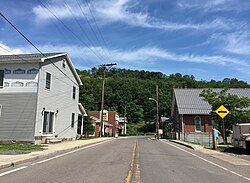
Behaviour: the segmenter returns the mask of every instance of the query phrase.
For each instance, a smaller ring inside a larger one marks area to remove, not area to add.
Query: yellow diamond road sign
[[[222,119],[229,113],[229,110],[222,105],[215,111]]]

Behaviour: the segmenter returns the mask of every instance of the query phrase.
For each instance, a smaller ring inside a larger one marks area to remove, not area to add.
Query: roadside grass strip
[[[0,154],[4,155],[8,155],[23,154],[29,153],[33,151],[40,151],[44,150],[45,145],[41,145],[27,144],[1,144],[0,147]]]

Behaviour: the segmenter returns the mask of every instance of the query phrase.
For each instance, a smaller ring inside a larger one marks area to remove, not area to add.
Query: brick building
[[[111,136],[115,137],[115,135],[119,133],[119,127],[120,129],[119,122],[119,117],[118,113],[114,111],[110,111],[104,110],[103,113],[103,120],[105,129],[105,134]],[[97,134],[97,137],[100,132],[100,127],[101,115],[101,111],[88,111],[89,115],[95,117],[92,119],[96,119],[96,136]]]

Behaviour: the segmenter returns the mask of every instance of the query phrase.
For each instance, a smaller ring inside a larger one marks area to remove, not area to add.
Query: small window
[[[201,118],[198,116],[196,116],[195,119],[195,131],[197,132],[201,132]]]
[[[9,85],[9,82],[4,82],[4,87],[9,87],[10,83]]]
[[[76,88],[77,87],[73,86],[73,99],[77,98],[76,97]]]
[[[4,85],[4,70],[0,70],[0,87],[3,87]]]
[[[66,60],[64,58],[62,62],[62,67],[65,68],[66,66]]]
[[[74,128],[75,120],[75,113],[72,113],[71,126],[71,128]]]
[[[6,71],[3,73],[7,74],[11,74],[11,70],[7,69],[3,70]]]
[[[26,83],[26,87],[37,87],[38,83],[37,85],[37,82],[31,81]]]
[[[46,73],[46,82],[45,87],[46,89],[50,89],[51,87],[51,74],[47,72]]]
[[[38,73],[38,69],[33,68],[33,69],[28,70],[27,73],[28,74],[37,74]]]
[[[14,82],[10,85],[13,87],[23,87],[24,85],[24,83],[17,81],[15,82]]]
[[[14,70],[13,73],[14,74],[25,74],[25,70],[19,68],[19,69]]]

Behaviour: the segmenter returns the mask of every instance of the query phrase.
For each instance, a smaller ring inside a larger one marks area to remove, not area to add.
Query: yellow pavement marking
[[[131,181],[133,173],[133,169],[135,157],[137,144],[135,140],[134,142],[133,151],[131,160],[130,164],[130,168],[128,172],[128,174],[125,180],[125,183],[131,183]]]
[[[141,180],[140,173],[139,159],[139,146],[137,143],[137,158],[136,171],[136,182],[139,183],[140,183],[140,178]]]

